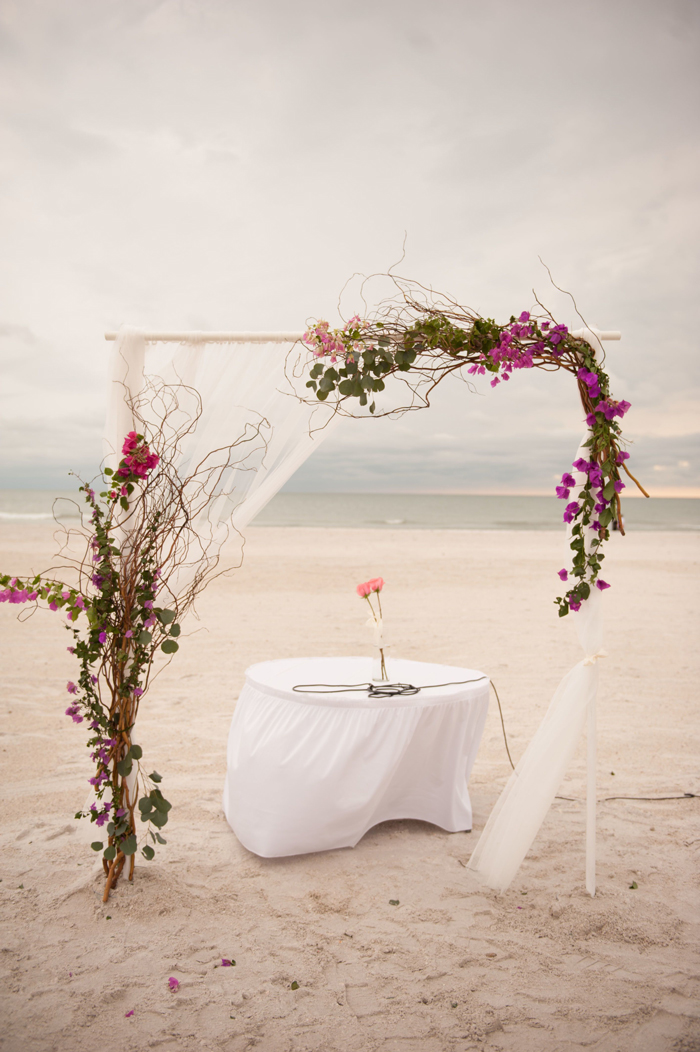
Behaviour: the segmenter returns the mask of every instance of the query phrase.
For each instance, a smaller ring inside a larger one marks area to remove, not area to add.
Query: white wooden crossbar
[[[267,332],[263,331],[247,332],[215,332],[192,331],[188,332],[147,332],[142,334],[147,342],[205,343],[293,343],[302,339],[304,332]],[[570,335],[584,339],[591,335],[602,341],[621,340],[620,331],[602,331],[594,328],[573,331]],[[105,332],[105,340],[113,341],[118,337],[118,332]]]
[[[219,332],[190,331],[192,332],[143,332],[145,342],[207,343],[292,343],[302,339],[304,332]],[[118,332],[105,332],[105,340],[114,341],[118,336]]]

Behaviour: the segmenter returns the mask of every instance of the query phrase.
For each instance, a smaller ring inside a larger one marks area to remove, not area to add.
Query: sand
[[[16,608],[0,607],[3,670],[0,893],[2,912],[2,1052],[89,1052],[151,1049],[280,1052],[455,1052],[472,1049],[554,1052],[587,1048],[599,1052],[700,1051],[698,912],[699,800],[604,801],[612,795],[672,795],[700,791],[697,763],[698,534],[650,533],[612,538],[606,572],[607,659],[602,667],[599,713],[599,889],[594,900],[584,893],[583,746],[545,823],[511,888],[502,896],[475,886],[464,866],[510,769],[493,703],[471,783],[475,831],[454,834],[411,820],[377,826],[353,849],[275,860],[258,859],[239,845],[220,809],[227,729],[248,664],[287,655],[367,653],[365,615],[353,585],[379,573],[386,578],[385,611],[396,655],[478,668],[491,674],[501,694],[513,755],[524,750],[561,676],[580,657],[572,625],[551,605],[566,552],[563,538],[554,533],[251,528],[243,569],[215,583],[199,602],[200,621],[186,624],[181,651],[157,681],[141,712],[138,736],[173,805],[166,846],[103,904],[101,870],[88,845],[93,833],[72,818],[85,801],[90,767],[82,730],[65,717],[65,682],[75,672],[57,616],[41,611],[27,625],[16,622]],[[2,527],[0,565],[15,572],[50,565],[53,547],[48,526]]]

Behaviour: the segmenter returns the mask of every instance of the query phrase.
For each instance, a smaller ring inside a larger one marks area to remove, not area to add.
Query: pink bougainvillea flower
[[[130,1017],[134,1015],[134,1011],[133,1009],[125,1013],[125,1017]]]
[[[556,488],[556,494],[558,499],[568,499],[570,495],[570,489],[563,485],[558,485]]]
[[[596,582],[596,587],[601,591],[602,591],[611,587],[608,583],[603,580],[599,578]]]
[[[77,694],[78,687],[71,681],[67,682],[67,691],[71,694]]]
[[[576,600],[572,597],[569,601],[569,606],[572,611],[578,611],[581,606],[581,601]]]
[[[169,988],[172,990],[178,990],[180,983],[176,978],[171,976],[168,980]]]
[[[563,581],[566,581],[568,578],[568,571],[565,569],[561,569],[558,573],[559,578]]]
[[[106,640],[107,636],[105,631],[101,631],[98,638],[100,643],[103,644],[107,641]]]

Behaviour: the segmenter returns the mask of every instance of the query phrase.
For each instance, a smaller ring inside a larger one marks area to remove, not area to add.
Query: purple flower
[[[576,470],[586,475],[591,466],[591,464],[583,458],[578,458],[572,465]]]
[[[565,569],[561,569],[558,573],[559,578],[563,581],[567,581],[568,579],[568,571]]]
[[[575,612],[579,610],[581,606],[581,602],[573,597],[569,601],[569,605],[571,610]]]
[[[563,516],[563,521],[567,523],[571,523],[580,510],[580,505],[576,502],[572,502],[566,506]]]
[[[518,321],[522,322],[526,322],[530,320],[530,313],[525,311],[523,311],[519,317]]]
[[[616,460],[616,464],[622,465],[624,461],[630,458],[630,454],[624,451],[620,451],[617,456]]]
[[[107,636],[105,631],[101,631],[99,635],[99,640],[100,644],[104,644],[106,641]]]
[[[116,818],[122,817],[127,814],[127,813],[126,809],[122,808],[120,808],[116,810],[115,815]]]
[[[589,413],[586,417],[586,422],[589,428],[591,428],[595,426],[597,422],[596,417],[594,413]]]
[[[125,637],[128,638],[132,638],[133,636],[133,632],[132,630],[128,630],[125,634]]]
[[[151,600],[145,600],[143,606],[144,604],[144,608],[152,610],[154,605],[153,601]]]
[[[168,980],[170,990],[177,990],[179,986],[179,982],[176,978],[171,976]]]
[[[139,697],[143,694],[143,689],[139,687],[135,687],[133,691],[134,696]]]
[[[231,967],[233,962],[229,959],[222,959],[221,963],[221,967]]]
[[[570,489],[565,486],[560,485],[556,487],[556,494],[558,499],[568,499],[570,495]]]
[[[134,1011],[133,1009],[125,1013],[125,1017],[130,1017],[134,1015]]]
[[[620,480],[615,480],[614,485],[615,490],[618,494],[625,488],[626,488],[624,483]]]
[[[601,592],[610,587],[610,585],[602,579],[598,578],[596,582],[596,586]]]
[[[71,646],[69,646],[66,648],[69,653],[74,654],[75,654],[75,648]]]
[[[598,520],[594,520],[590,525],[590,529],[596,532],[600,532],[604,529],[601,524]]]
[[[569,473],[565,473],[562,477],[561,482],[563,486],[568,487],[575,487],[576,482],[573,476]]]
[[[78,689],[76,685],[70,680],[67,685],[67,691],[71,694],[77,694]]]

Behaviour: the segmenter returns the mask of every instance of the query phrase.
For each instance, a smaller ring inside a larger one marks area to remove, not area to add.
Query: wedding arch
[[[315,449],[342,415],[395,415],[430,406],[430,394],[447,375],[490,375],[494,387],[522,368],[564,369],[575,376],[588,427],[575,458],[558,486],[573,557],[571,571],[559,571],[568,588],[557,600],[560,617],[573,612],[583,657],[562,680],[539,727],[494,807],[468,865],[484,883],[502,892],[512,881],[549,810],[585,725],[587,729],[586,889],[595,895],[596,752],[595,707],[602,642],[602,548],[614,519],[620,525],[621,470],[629,474],[619,423],[630,404],[612,399],[602,343],[621,336],[584,326],[573,333],[549,316],[523,312],[502,326],[453,302],[417,295],[418,286],[403,283],[401,300],[388,302],[370,318],[353,317],[339,330],[319,320],[302,332],[146,332],[126,327],[105,337],[113,343],[109,402],[104,444],[103,492],[81,484],[90,517],[82,524],[86,555],[74,563],[76,577],[70,584],[39,574],[31,582],[0,574],[0,601],[38,603],[66,613],[80,667],[78,683],[69,682],[70,705],[66,712],[77,724],[87,719],[95,768],[93,803],[77,814],[106,829],[108,841],[91,845],[103,854],[106,899],[128,859],[131,879],[138,842],[137,816],[145,825],[148,841],[140,850],[151,860],[170,811],[158,772],[147,774],[133,730],[157,649],[170,656],[178,650],[179,622],[217,570],[219,553],[225,540],[245,527]],[[88,625],[82,634],[75,622],[84,614]],[[377,410],[377,395],[386,390],[387,402]]]

